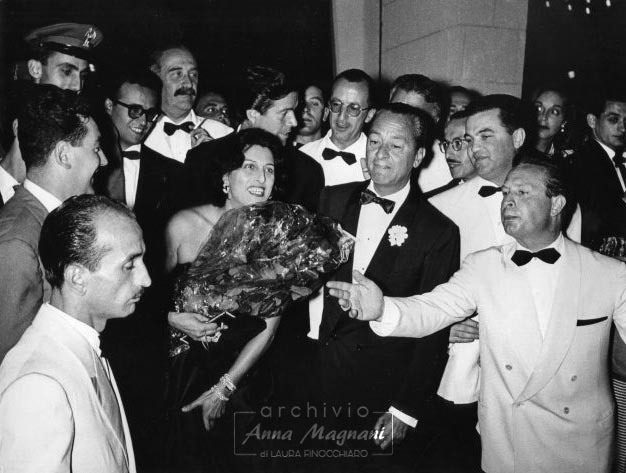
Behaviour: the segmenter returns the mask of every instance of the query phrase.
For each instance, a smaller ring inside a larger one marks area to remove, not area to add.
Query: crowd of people
[[[248,65],[235,98],[200,87],[197,61],[188,46],[168,43],[132,68],[104,72],[97,98],[84,93],[93,52],[104,36],[95,25],[67,23],[45,26],[27,34],[26,78],[13,82],[3,104],[0,176],[0,471],[13,472],[401,471],[438,472],[626,472],[626,280],[626,187],[626,90],[610,87],[574,99],[563,85],[542,85],[528,101],[504,94],[488,95],[413,73],[395,78],[388,93],[361,69],[342,70],[331,81],[294,84],[281,72],[265,65]],[[224,316],[218,320],[175,310],[172,288],[201,252],[225,212],[272,200],[286,202],[335,219],[355,240],[353,252],[322,289],[293,304],[278,317]]]

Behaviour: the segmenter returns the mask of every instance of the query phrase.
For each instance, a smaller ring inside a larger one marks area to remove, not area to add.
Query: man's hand
[[[193,148],[203,142],[213,140],[213,137],[203,128],[199,127],[194,129],[190,132],[191,142],[191,147]]]
[[[478,339],[479,337],[479,323],[472,319],[467,319],[463,321],[456,324],[452,325],[450,332],[449,341],[451,343],[468,343]]]
[[[388,412],[379,418],[374,427],[378,434],[374,440],[374,443],[379,446],[384,450],[393,443],[398,444],[405,438],[409,426]]]
[[[355,282],[353,284],[339,281],[329,281],[326,285],[329,289],[330,295],[339,299],[339,304],[343,310],[349,310],[350,317],[365,321],[377,320],[382,316],[384,307],[384,301],[382,292],[376,284],[357,271],[353,271],[353,277]]]
[[[199,314],[191,313],[186,313],[168,312],[168,319],[169,325],[191,337],[193,340],[200,341],[206,340],[206,338],[214,335],[218,329],[218,325],[215,323],[209,323],[206,317]]]
[[[182,408],[183,413],[189,412],[198,407],[202,406],[202,417],[205,428],[208,432],[215,424],[216,420],[223,416],[226,408],[226,401],[220,400],[216,392],[206,391],[199,397],[196,400]]]

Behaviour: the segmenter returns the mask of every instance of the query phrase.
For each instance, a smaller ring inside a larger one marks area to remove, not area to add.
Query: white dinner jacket
[[[608,473],[611,465],[614,421],[614,410],[608,370],[608,349],[612,320],[623,338],[626,334],[626,265],[614,259],[603,256],[566,239],[552,311],[544,340],[541,335],[530,288],[519,268],[510,259],[515,243],[489,249],[470,255],[449,282],[424,295],[401,299],[385,298],[385,316],[395,311],[399,316],[393,324],[372,323],[372,328],[380,335],[423,337],[466,317],[477,309],[480,314],[480,355],[482,374],[478,412],[482,443],[482,469],[489,473],[540,472],[553,473]]]

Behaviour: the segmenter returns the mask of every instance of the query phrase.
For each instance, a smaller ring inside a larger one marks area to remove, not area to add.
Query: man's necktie
[[[391,200],[379,197],[368,188],[361,193],[360,200],[361,205],[366,205],[371,203],[375,203],[381,206],[387,214],[391,213],[394,209],[395,203]]]
[[[613,161],[616,168],[617,168],[621,175],[625,185],[626,185],[626,158],[622,155],[618,153],[613,157]]]
[[[552,248],[548,248],[536,252],[532,252],[524,250],[516,250],[510,259],[518,266],[523,266],[530,262],[532,258],[537,258],[546,263],[550,264],[554,264],[560,257],[560,253],[556,249]]]
[[[325,148],[322,153],[323,160],[331,160],[337,157],[341,157],[346,164],[350,165],[356,163],[356,156],[352,153],[335,150],[329,148]]]
[[[482,197],[488,197],[498,192],[502,192],[500,187],[492,186],[483,186],[479,189],[478,194]]]
[[[123,151],[122,154],[123,158],[131,160],[136,160],[140,159],[141,155],[142,154],[138,151]]]
[[[168,122],[164,123],[164,131],[168,136],[172,136],[177,130],[180,130],[189,133],[193,130],[195,126],[193,122],[189,121],[178,125]]]

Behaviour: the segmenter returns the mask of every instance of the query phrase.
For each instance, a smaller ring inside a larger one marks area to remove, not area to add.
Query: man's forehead
[[[323,99],[322,91],[316,86],[310,86],[306,88],[305,93],[305,99],[311,99],[316,98],[320,100],[324,100]]]
[[[89,63],[84,59],[58,52],[53,52],[48,58],[46,62],[49,67],[57,67],[63,65],[69,65],[77,68],[81,72],[86,71],[89,67]]]
[[[525,185],[534,187],[545,186],[545,181],[544,177],[546,173],[544,169],[538,166],[530,164],[520,164],[511,170],[507,176],[504,184],[508,186],[513,185]]]
[[[124,254],[132,254],[142,250],[143,242],[141,229],[135,221],[124,215],[111,211],[103,211],[95,218],[95,226],[98,244],[107,247],[112,251],[120,252]]]
[[[156,102],[156,93],[153,89],[134,83],[124,82],[119,89],[119,100],[129,103],[130,102],[134,103],[143,102]]]
[[[616,101],[606,101],[603,113],[606,114],[613,114],[626,115],[626,102]]]
[[[465,133],[465,129],[466,119],[462,118],[463,119],[453,119],[446,125],[445,130],[445,136],[461,136]]]
[[[384,132],[394,136],[406,138],[411,135],[412,125],[411,121],[406,116],[399,114],[386,111],[383,111],[376,116],[371,126],[370,133],[379,133]]]
[[[181,49],[175,48],[177,49],[170,49],[164,52],[160,59],[161,67],[164,68],[169,69],[177,67],[182,67],[183,65],[194,68],[197,67],[196,61],[192,54],[188,51]]]
[[[496,108],[476,113],[469,116],[466,123],[466,129],[467,133],[470,133],[478,131],[483,128],[489,128],[493,129],[500,128],[504,128],[500,116],[500,109]]]
[[[366,82],[350,82],[342,78],[334,84],[332,92],[333,98],[337,98],[343,101],[347,100],[351,102],[364,102],[368,100],[368,88]]]
[[[272,105],[267,110],[275,110],[280,111],[284,110],[293,109],[297,106],[298,102],[298,97],[297,92],[293,91],[284,97],[280,99],[273,101]]]

